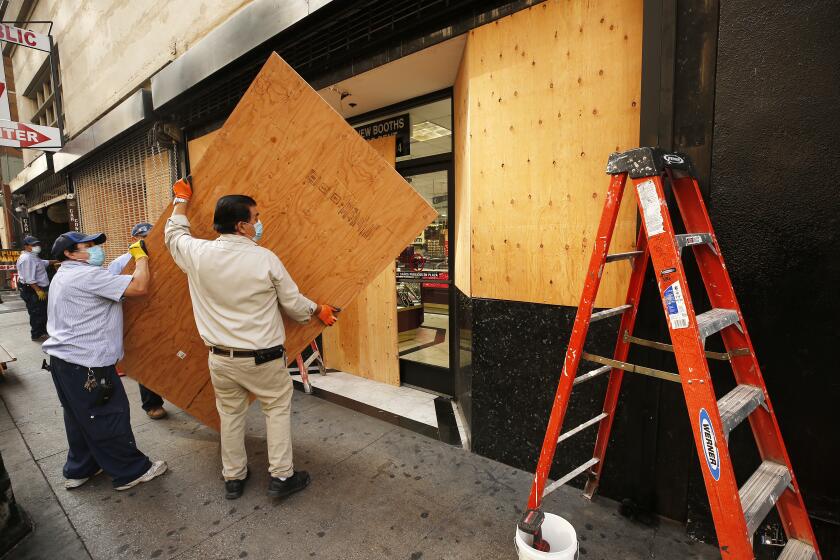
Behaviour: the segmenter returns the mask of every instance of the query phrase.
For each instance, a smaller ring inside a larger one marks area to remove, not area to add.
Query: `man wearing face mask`
[[[47,305],[49,280],[46,268],[51,262],[40,258],[41,246],[40,240],[31,236],[26,236],[23,241],[24,248],[16,264],[18,275],[18,284],[21,298],[25,301],[30,320],[31,336],[32,341],[41,341],[47,337]]]
[[[165,418],[167,413],[163,406],[163,400],[161,396],[139,383],[142,408],[151,419],[157,420]],[[115,275],[121,274],[123,270],[132,258],[130,251],[113,260],[108,266],[108,271]],[[134,243],[146,238],[153,226],[147,222],[142,222],[137,224],[132,228],[131,234]]]
[[[266,422],[270,481],[267,494],[272,497],[285,497],[306,487],[310,481],[309,473],[293,469],[290,418],[292,382],[288,372],[284,347],[285,333],[281,311],[292,320],[306,324],[314,314],[328,326],[335,323],[334,307],[316,304],[302,295],[277,256],[271,251],[258,245],[263,232],[256,200],[245,195],[226,195],[217,200],[214,216],[214,229],[221,235],[213,241],[192,238],[186,212],[192,188],[188,177],[174,184],[174,210],[166,225],[165,242],[177,265],[187,274],[195,319],[199,334],[210,349],[208,363],[221,423],[221,452],[226,499],[235,499],[241,496],[249,473],[245,445],[245,419],[251,392],[259,400]]]
[[[164,461],[152,461],[137,448],[130,423],[129,405],[121,380],[117,375],[115,365],[123,356],[123,318],[121,302],[123,298],[141,296],[147,294],[150,276],[148,258],[142,241],[132,245],[129,251],[137,263],[133,275],[113,275],[102,267],[105,257],[101,244],[107,239],[104,234],[87,235],[77,232],[68,232],[60,236],[53,245],[53,256],[63,263],[53,280],[49,304],[48,330],[51,337],[43,344],[43,350],[50,355],[50,370],[63,411],[69,449],[63,471],[66,489],[78,488],[103,470],[109,475],[116,490],[126,490],[163,474],[168,467]]]

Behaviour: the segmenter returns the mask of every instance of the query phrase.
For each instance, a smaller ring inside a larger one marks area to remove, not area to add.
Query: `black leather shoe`
[[[278,478],[271,477],[267,493],[269,497],[280,498],[288,496],[303,489],[309,485],[311,479],[307,471],[295,471],[292,476],[283,481]]]
[[[229,500],[237,499],[241,497],[244,491],[245,484],[250,475],[249,471],[244,479],[234,480],[225,480],[225,498]]]

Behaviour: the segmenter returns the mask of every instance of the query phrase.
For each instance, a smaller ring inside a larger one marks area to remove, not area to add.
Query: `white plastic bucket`
[[[523,532],[517,527],[515,539],[515,544],[520,560],[575,560],[578,556],[578,543],[574,527],[562,517],[549,513],[545,513],[545,518],[542,524],[542,537],[550,544],[550,552],[543,552],[532,548],[533,536]]]

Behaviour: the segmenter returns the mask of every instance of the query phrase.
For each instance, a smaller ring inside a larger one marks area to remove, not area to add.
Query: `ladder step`
[[[772,461],[764,461],[739,491],[739,495],[746,522],[749,536],[753,534],[775,504],[778,499],[791,482],[791,476],[786,466]]]
[[[624,313],[624,312],[633,307],[633,306],[629,304],[625,304],[614,308],[608,309],[598,312],[592,314],[589,322],[595,322],[601,320]]]
[[[758,387],[750,385],[738,385],[718,401],[718,406],[724,430],[724,435],[726,436],[758,407],[764,403],[765,397],[763,390]]]
[[[606,413],[602,413],[597,416],[585,422],[571,430],[561,435],[558,439],[558,443],[559,443],[570,437],[591,426],[599,422],[607,417],[609,415]]]
[[[605,365],[589,372],[585,374],[578,376],[574,379],[573,384],[574,385],[588,381],[612,370],[612,367]]]
[[[817,560],[817,555],[815,549],[810,545],[795,539],[790,539],[783,549],[781,554],[778,558],[778,560]]]
[[[606,262],[613,262],[621,260],[629,260],[634,259],[644,253],[641,251],[630,251],[621,253],[609,254],[606,257]]]
[[[561,478],[546,487],[543,492],[543,499],[548,495],[593,466],[599,462],[598,458],[593,458]]]
[[[706,312],[700,314],[696,317],[701,340],[705,340],[709,336],[731,325],[738,323],[739,319],[737,311],[729,309],[714,308]]]

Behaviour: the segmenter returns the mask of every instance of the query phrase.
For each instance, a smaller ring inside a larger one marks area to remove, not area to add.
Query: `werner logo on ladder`
[[[723,559],[753,560],[752,534],[775,505],[789,540],[779,558],[783,560],[815,560],[821,558],[799,488],[792,469],[749,336],[688,157],[652,148],[640,148],[610,155],[606,172],[612,176],[597,236],[528,503],[528,509],[519,524],[520,530],[533,536],[534,549],[546,550],[539,531],[543,516],[537,512],[545,496],[582,473],[588,474],[585,493],[590,498],[598,487],[624,371],[680,382],[682,386]],[[648,261],[652,261],[673,345],[641,339],[632,335]],[[574,386],[609,372],[609,379],[602,414],[561,435],[563,418]],[[546,486],[557,444],[596,423],[599,427],[593,458],[565,476]],[[628,176],[632,183],[643,222],[634,251],[610,255],[608,250]],[[625,305],[592,314],[604,264],[620,260],[631,260],[634,264]],[[748,418],[762,462],[752,476],[739,488],[735,478],[727,442],[730,431]],[[583,351],[590,322],[621,314],[622,318],[613,359],[595,355]],[[713,309],[695,314],[681,258],[683,249],[691,246]],[[631,343],[674,352],[680,375],[626,362]],[[730,361],[737,386],[718,400],[706,358]],[[669,181],[687,232],[675,234],[665,199],[663,181]],[[718,331],[723,339],[726,353],[705,351],[705,339]],[[601,364],[598,368],[578,376],[580,360]]]

